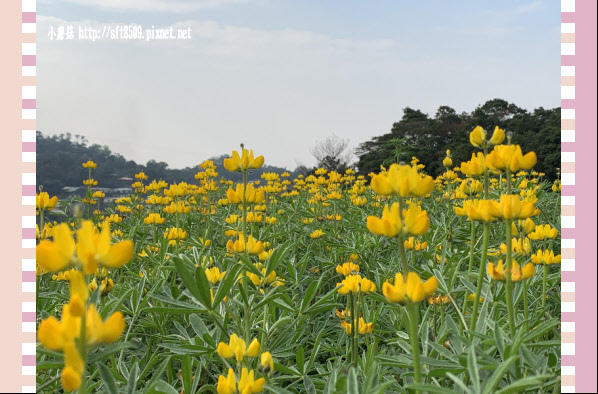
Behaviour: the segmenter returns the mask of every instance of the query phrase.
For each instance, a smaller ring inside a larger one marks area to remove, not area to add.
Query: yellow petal
[[[126,240],[118,243],[114,245],[110,246],[106,254],[102,256],[101,261],[102,265],[106,266],[110,268],[116,268],[121,266],[125,264],[131,260],[133,253],[134,245],[131,240]]]
[[[50,350],[57,351],[61,351],[64,346],[64,338],[62,334],[62,330],[59,321],[54,317],[52,316],[48,318],[43,320],[40,324],[37,331],[37,336],[41,344],[46,348]]]

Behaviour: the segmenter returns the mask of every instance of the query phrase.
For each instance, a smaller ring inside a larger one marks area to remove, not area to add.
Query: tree
[[[310,150],[313,156],[316,158],[318,167],[324,168],[328,171],[335,171],[341,173],[345,172],[349,168],[352,157],[352,152],[348,150],[349,140],[340,139],[334,134],[333,134],[324,140],[317,142],[315,147]]]

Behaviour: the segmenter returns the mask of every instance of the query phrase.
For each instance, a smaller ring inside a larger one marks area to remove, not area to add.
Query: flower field
[[[472,157],[468,162],[454,164],[449,151],[443,162],[446,171],[436,178],[426,175],[425,162],[397,163],[365,176],[317,169],[314,174],[290,179],[288,174],[265,173],[259,180],[247,180],[268,158],[241,147],[219,168],[210,161],[203,162],[195,184],[170,184],[135,173],[134,193],[108,206],[93,176],[96,162],[82,163],[90,175],[81,181],[88,187],[86,197],[62,202],[42,191],[38,194],[37,297],[37,392],[124,393],[407,393],[560,393],[560,181],[550,182],[532,168],[543,159],[532,152],[522,152],[498,126],[491,134],[477,126],[470,134]],[[225,177],[238,171],[244,179],[236,184]]]

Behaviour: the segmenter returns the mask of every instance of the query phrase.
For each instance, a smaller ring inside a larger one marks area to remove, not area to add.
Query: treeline
[[[82,167],[82,163],[92,160],[98,164],[97,169],[93,170],[92,177],[99,182],[98,187],[115,188],[130,187],[133,181],[121,178],[133,178],[136,173],[143,171],[150,179],[163,180],[169,183],[178,182],[196,183],[195,174],[203,170],[199,165],[182,169],[171,169],[167,163],[150,160],[144,165],[138,164],[134,161],[128,160],[118,153],[113,153],[108,147],[95,144],[90,145],[85,137],[68,133],[57,135],[47,136],[37,130],[36,152],[37,170],[36,176],[37,186],[43,186],[43,190],[53,195],[65,196],[64,187],[69,186],[82,186],[82,181],[88,177],[88,170]],[[228,179],[236,181],[241,180],[241,174],[227,172],[222,165],[225,158],[230,157],[230,153],[210,159],[218,166],[219,177],[224,176]],[[263,172],[274,172],[281,173],[288,170],[279,167],[264,165],[259,169],[251,171],[248,175],[249,180],[259,179]],[[306,172],[304,168],[297,168],[290,176],[295,176],[302,172]]]
[[[478,124],[491,133],[496,125],[512,133],[512,143],[521,145],[523,152],[535,151],[539,160],[534,170],[545,173],[548,179],[555,180],[560,166],[560,108],[546,109],[541,107],[530,112],[502,99],[493,99],[479,106],[472,112],[457,113],[452,107],[440,106],[433,118],[417,109],[405,108],[401,120],[393,124],[390,132],[361,143],[356,150],[358,158],[356,165],[359,174],[366,175],[371,172],[380,172],[380,165],[402,162],[409,163],[414,155],[426,166],[425,171],[435,177],[444,171],[442,164],[447,149],[451,151],[454,166],[470,159],[473,148],[469,142],[469,134]],[[134,174],[143,171],[152,179],[161,179],[167,182],[196,182],[194,175],[201,170],[199,165],[182,169],[170,169],[167,163],[150,160],[144,165],[126,159],[120,154],[111,152],[108,147],[95,144],[90,145],[84,137],[67,133],[48,137],[37,131],[37,183],[52,195],[64,196],[63,186],[80,186],[88,171],[80,165],[88,160],[98,163],[98,168],[93,171],[93,177],[100,182],[99,186],[108,188],[129,187],[133,181],[120,178],[133,178]],[[346,158],[346,141],[330,138],[315,149],[319,165],[329,170],[343,171],[349,166]],[[222,162],[231,154],[225,154],[211,159],[217,166],[221,176],[237,181],[241,181],[241,175],[223,170]],[[250,180],[259,179],[263,172],[284,172],[288,169],[265,165],[247,175]],[[301,174],[313,173],[314,169],[301,166],[291,172],[291,177]]]
[[[550,180],[556,179],[557,170],[560,166],[560,108],[546,109],[541,107],[530,112],[502,99],[493,99],[478,107],[471,113],[457,113],[452,107],[440,106],[433,118],[417,110],[405,107],[402,119],[398,122],[394,123],[390,132],[372,139],[359,145],[356,152],[359,158],[356,166],[360,174],[380,171],[380,165],[387,165],[394,162],[410,162],[412,156],[417,157],[421,163],[426,165],[425,171],[429,174],[435,176],[443,172],[442,161],[448,148],[451,152],[454,166],[470,159],[473,148],[469,142],[469,134],[478,124],[491,133],[496,125],[512,135],[512,143],[520,145],[524,153],[533,151],[537,154],[538,162],[534,169],[539,172],[544,172]]]

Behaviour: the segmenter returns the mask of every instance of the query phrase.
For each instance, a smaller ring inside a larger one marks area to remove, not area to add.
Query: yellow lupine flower
[[[404,220],[403,231],[405,234],[409,234],[417,236],[423,235],[428,231],[430,222],[426,211],[421,209],[419,205],[412,204],[407,211],[403,211]]]
[[[341,265],[337,265],[336,268],[336,272],[345,276],[353,275],[359,272],[360,270],[360,266],[352,262],[346,262]]]
[[[313,239],[321,237],[325,233],[322,230],[318,229],[317,229],[309,235]]]
[[[511,242],[512,248],[512,252],[515,254],[529,255],[531,251],[531,246],[530,239],[526,237],[519,238],[513,237]],[[505,243],[501,243],[499,248],[502,253],[505,254],[507,253],[507,248]]]
[[[533,264],[529,263],[522,268],[516,260],[513,260],[512,264],[511,273],[511,279],[515,282],[530,278],[534,275],[535,271]],[[488,263],[487,270],[488,273],[492,279],[503,281],[506,281],[506,268],[504,265],[502,260],[499,260],[496,268],[492,262]]]
[[[90,160],[89,160],[81,165],[85,168],[97,168],[97,164],[94,162]]]
[[[558,230],[555,228],[553,228],[548,224],[544,225],[537,225],[534,231],[528,234],[528,237],[533,240],[540,240],[551,239],[555,238],[558,234]]]
[[[260,352],[260,346],[259,342],[256,337],[251,343],[249,347],[246,347],[246,342],[233,333],[230,337],[228,344],[220,342],[217,348],[217,352],[222,358],[226,359],[234,357],[238,362],[242,361],[243,357],[256,357]]]
[[[532,254],[531,259],[534,264],[556,264],[561,263],[561,254],[555,256],[553,250],[545,250],[547,251],[538,250],[536,254]]]
[[[429,278],[426,282],[422,282],[418,274],[414,272],[409,272],[408,274],[407,281],[405,282],[401,273],[397,273],[395,276],[393,285],[389,281],[385,281],[382,288],[383,294],[389,302],[395,303],[406,304],[409,299],[412,302],[420,302],[434,293],[438,285],[437,279],[434,277]]]
[[[473,200],[471,205],[468,204],[466,208],[467,215],[469,219],[477,221],[490,222],[497,220],[500,216],[499,205],[497,201],[491,200]]]
[[[165,222],[165,218],[162,218],[160,214],[158,213],[151,213],[145,218],[144,219],[144,223],[149,225],[150,224],[162,224]]]
[[[365,323],[365,320],[361,316],[358,321],[358,333],[361,335],[370,334],[373,330],[373,322],[367,323]],[[345,320],[341,321],[341,325],[345,330],[347,334],[347,335],[351,335],[352,331],[352,324],[346,322]]]
[[[234,372],[232,368],[229,368],[227,378],[222,375],[219,376],[217,386],[217,394],[234,394],[236,391],[236,380]]]
[[[415,196],[420,197],[428,195],[433,189],[434,185],[432,176],[421,176],[414,167],[407,165],[399,165],[395,163],[391,165],[388,171],[373,176],[371,182],[371,188],[377,193],[381,195],[399,195],[403,197]]]
[[[109,268],[117,268],[125,264],[132,258],[133,252],[133,242],[130,240],[125,240],[113,245],[110,242],[110,234],[109,223],[107,223],[99,234],[94,224],[90,221],[84,221],[77,233],[77,256],[83,265],[83,271],[87,274],[92,274],[96,272],[99,264]]]
[[[251,204],[257,204],[261,203],[265,200],[264,193],[263,189],[255,189],[253,184],[249,183],[245,189],[242,184],[237,184],[236,189],[229,188],[227,191],[227,198],[231,203],[235,204],[239,204],[245,201]]]
[[[69,308],[71,315],[77,317],[81,317],[85,311],[86,305],[89,295],[88,286],[83,275],[80,271],[74,270],[70,273],[70,295]]]
[[[450,297],[452,296],[446,295],[439,295],[435,297],[428,297],[428,299],[427,300],[429,304],[434,305],[440,305],[442,306],[450,303]]]
[[[270,352],[265,352],[261,354],[260,359],[260,367],[259,369],[261,374],[270,374],[274,369],[274,364],[272,356]]]
[[[373,282],[366,278],[364,278],[359,275],[348,275],[341,283],[337,283],[337,286],[342,285],[337,291],[342,295],[347,295],[349,292],[367,294],[367,293],[376,291],[376,286]]]
[[[509,220],[510,219],[525,219],[533,216],[535,211],[534,204],[530,202],[525,202],[520,200],[519,196],[515,195],[501,195],[500,202],[497,207],[501,218]]]
[[[502,170],[504,171],[508,169],[514,173],[520,170],[529,170],[536,164],[537,160],[536,154],[534,152],[530,152],[525,155],[522,154],[521,147],[518,145],[497,145],[492,152],[489,153],[486,159],[486,163],[491,170]]]
[[[482,175],[486,168],[486,161],[484,156],[482,152],[477,152],[476,154],[472,154],[472,157],[470,161],[461,163],[460,170],[462,173],[468,176],[475,176]]]
[[[36,246],[36,261],[39,267],[46,272],[54,272],[61,271],[68,266],[72,262],[75,251],[75,242],[69,227],[65,222],[53,228],[53,241],[43,240]]]
[[[242,368],[241,375],[238,383],[238,387],[239,393],[244,394],[248,394],[257,393],[262,391],[266,383],[264,378],[254,379],[254,370],[248,371],[247,368]]]
[[[482,147],[485,141],[486,137],[486,131],[480,126],[478,126],[474,128],[474,129],[469,135],[469,139],[471,144],[475,147]]]
[[[61,383],[65,391],[73,391],[78,389],[82,382],[82,375],[84,371],[84,362],[75,345],[74,342],[70,342],[64,346],[64,353],[65,367],[61,373]]]
[[[246,251],[251,254],[258,255],[264,251],[264,244],[260,241],[258,241],[250,234],[246,241],[243,232],[238,232],[239,236],[237,240],[233,241],[229,240],[226,245],[227,250],[232,253],[242,253]]]
[[[58,200],[57,196],[50,198],[48,193],[46,192],[42,192],[38,194],[36,194],[36,210],[40,211],[44,210],[48,210],[50,211],[56,207]]]
[[[225,159],[223,164],[226,169],[231,172],[247,170],[248,169],[255,169],[259,168],[263,165],[264,161],[264,156],[259,156],[254,158],[253,150],[249,151],[246,149],[242,149],[241,155],[236,151],[232,151],[232,157]]]

